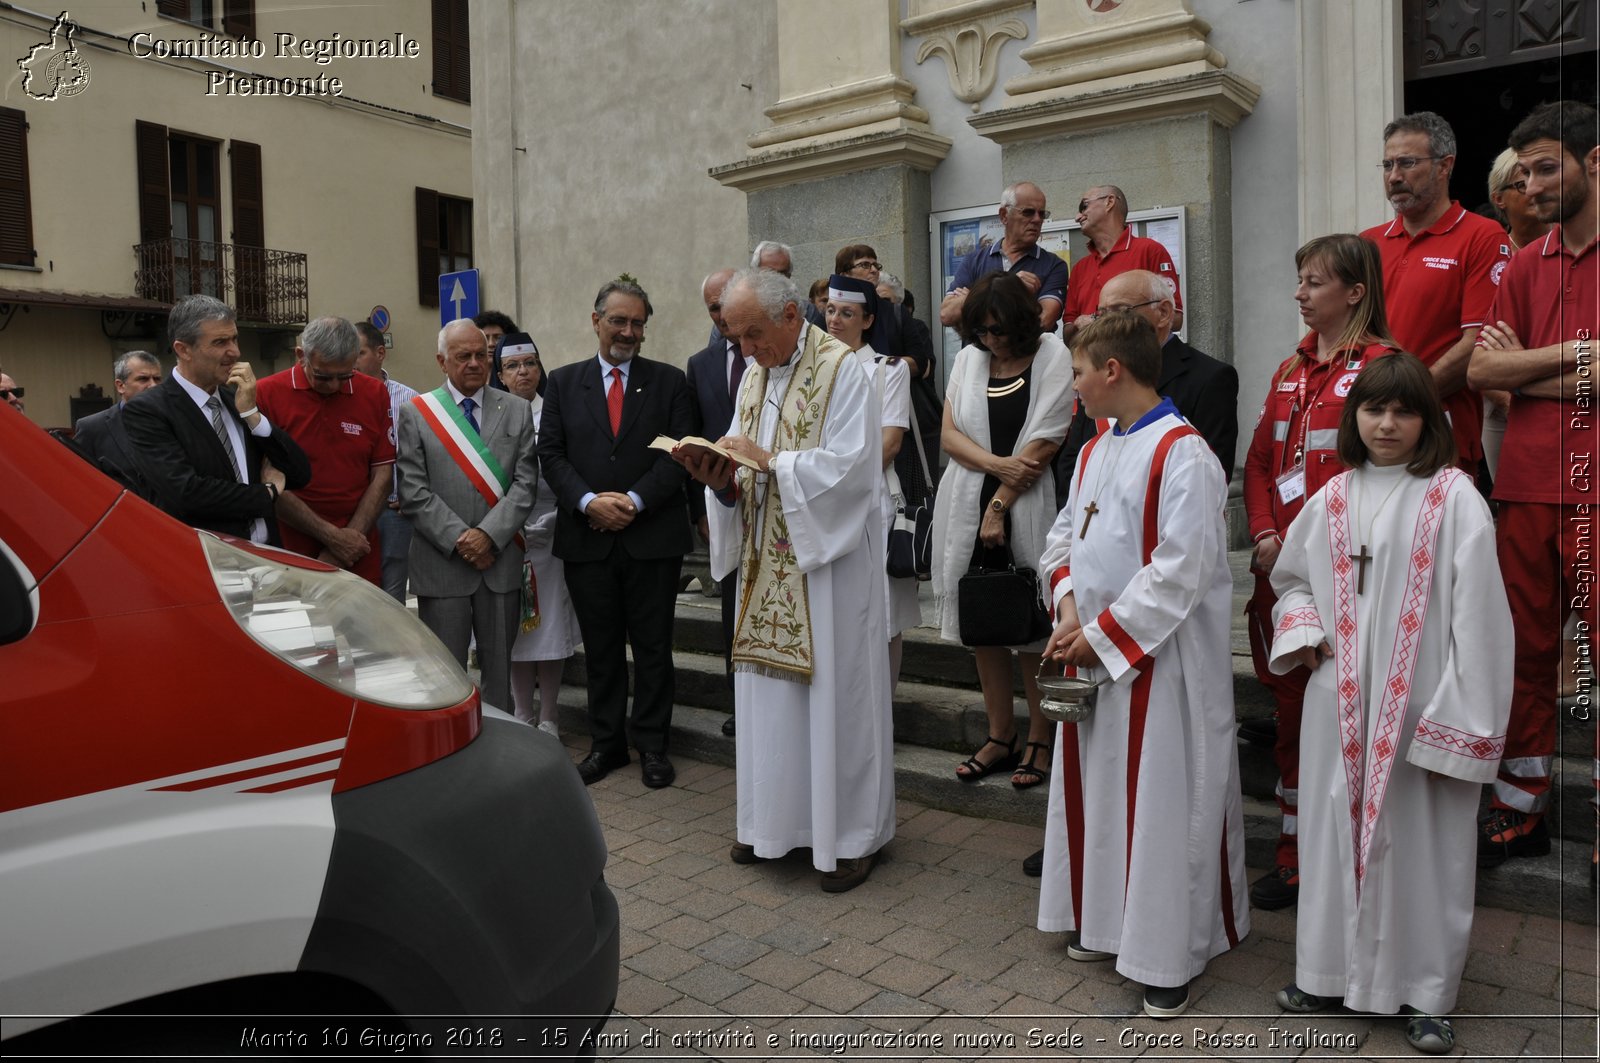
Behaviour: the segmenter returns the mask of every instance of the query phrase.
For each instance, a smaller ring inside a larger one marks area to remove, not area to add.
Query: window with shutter
[[[259,145],[235,140],[229,145],[232,218],[232,237],[235,274],[235,293],[236,309],[241,320],[260,321],[269,319],[266,260],[263,250],[265,245],[262,183],[262,153]]]
[[[469,17],[467,0],[432,0],[433,82],[434,95],[465,102],[471,102]]]
[[[222,30],[229,36],[242,39],[255,37],[255,0],[223,0]]]
[[[214,8],[213,0],[157,0],[156,6],[158,14],[190,23],[209,30],[213,26]]]
[[[27,124],[25,112],[16,109],[0,107],[0,264],[34,266],[36,257],[33,242],[27,146]]]
[[[432,190],[418,187],[415,191],[416,207],[416,226],[419,302],[425,307],[435,307],[439,306],[438,289],[439,265],[438,233],[439,227],[438,193]]]

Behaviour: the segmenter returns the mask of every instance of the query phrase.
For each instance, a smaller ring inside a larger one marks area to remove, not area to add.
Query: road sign
[[[381,332],[386,332],[389,328],[391,323],[390,314],[386,307],[380,304],[374,306],[370,312],[368,319],[371,324]]]
[[[479,289],[479,269],[470,269],[452,273],[440,274],[439,281],[441,327],[456,319],[474,317],[480,312]]]

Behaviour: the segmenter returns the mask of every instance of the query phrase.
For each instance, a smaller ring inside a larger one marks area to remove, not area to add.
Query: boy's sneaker
[[[1480,822],[1477,862],[1479,868],[1495,867],[1512,858],[1541,856],[1549,854],[1551,846],[1547,828],[1543,821],[1543,813],[1526,813],[1511,809],[1491,808]]]

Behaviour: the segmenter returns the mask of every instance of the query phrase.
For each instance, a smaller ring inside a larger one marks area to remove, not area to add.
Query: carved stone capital
[[[947,138],[920,129],[896,129],[843,139],[819,140],[804,145],[771,150],[733,163],[711,168],[708,174],[723,185],[748,192],[851,172],[904,164],[916,170],[930,171],[949,154],[952,142]]]
[[[943,56],[953,94],[965,103],[977,103],[988,95],[996,83],[999,52],[1007,40],[1024,40],[1028,34],[1028,26],[1014,13],[1029,6],[1028,0],[911,0],[909,16],[899,24],[907,36],[923,38],[916,54],[916,63],[921,64],[933,56]]]

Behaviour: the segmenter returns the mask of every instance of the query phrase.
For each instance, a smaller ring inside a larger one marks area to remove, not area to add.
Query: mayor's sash
[[[734,669],[810,685],[813,668],[813,643],[806,576],[798,570],[775,471],[761,474],[741,466],[736,469],[743,530],[741,554],[741,598],[731,654]],[[820,445],[839,364],[852,352],[822,331],[808,326],[806,342],[777,404],[779,420],[771,450],[774,462],[780,452],[812,449]],[[741,390],[738,422],[742,434],[753,440],[758,438],[761,414],[766,399],[768,372],[761,368],[756,379]]]
[[[412,401],[423,421],[435,435],[448,455],[492,510],[511,485],[511,479],[477,431],[469,423],[446,387],[442,385],[434,391],[417,395]],[[531,631],[540,624],[536,579],[530,562],[523,559],[520,583],[520,631]],[[514,538],[518,550],[525,550],[524,537],[519,531]]]

